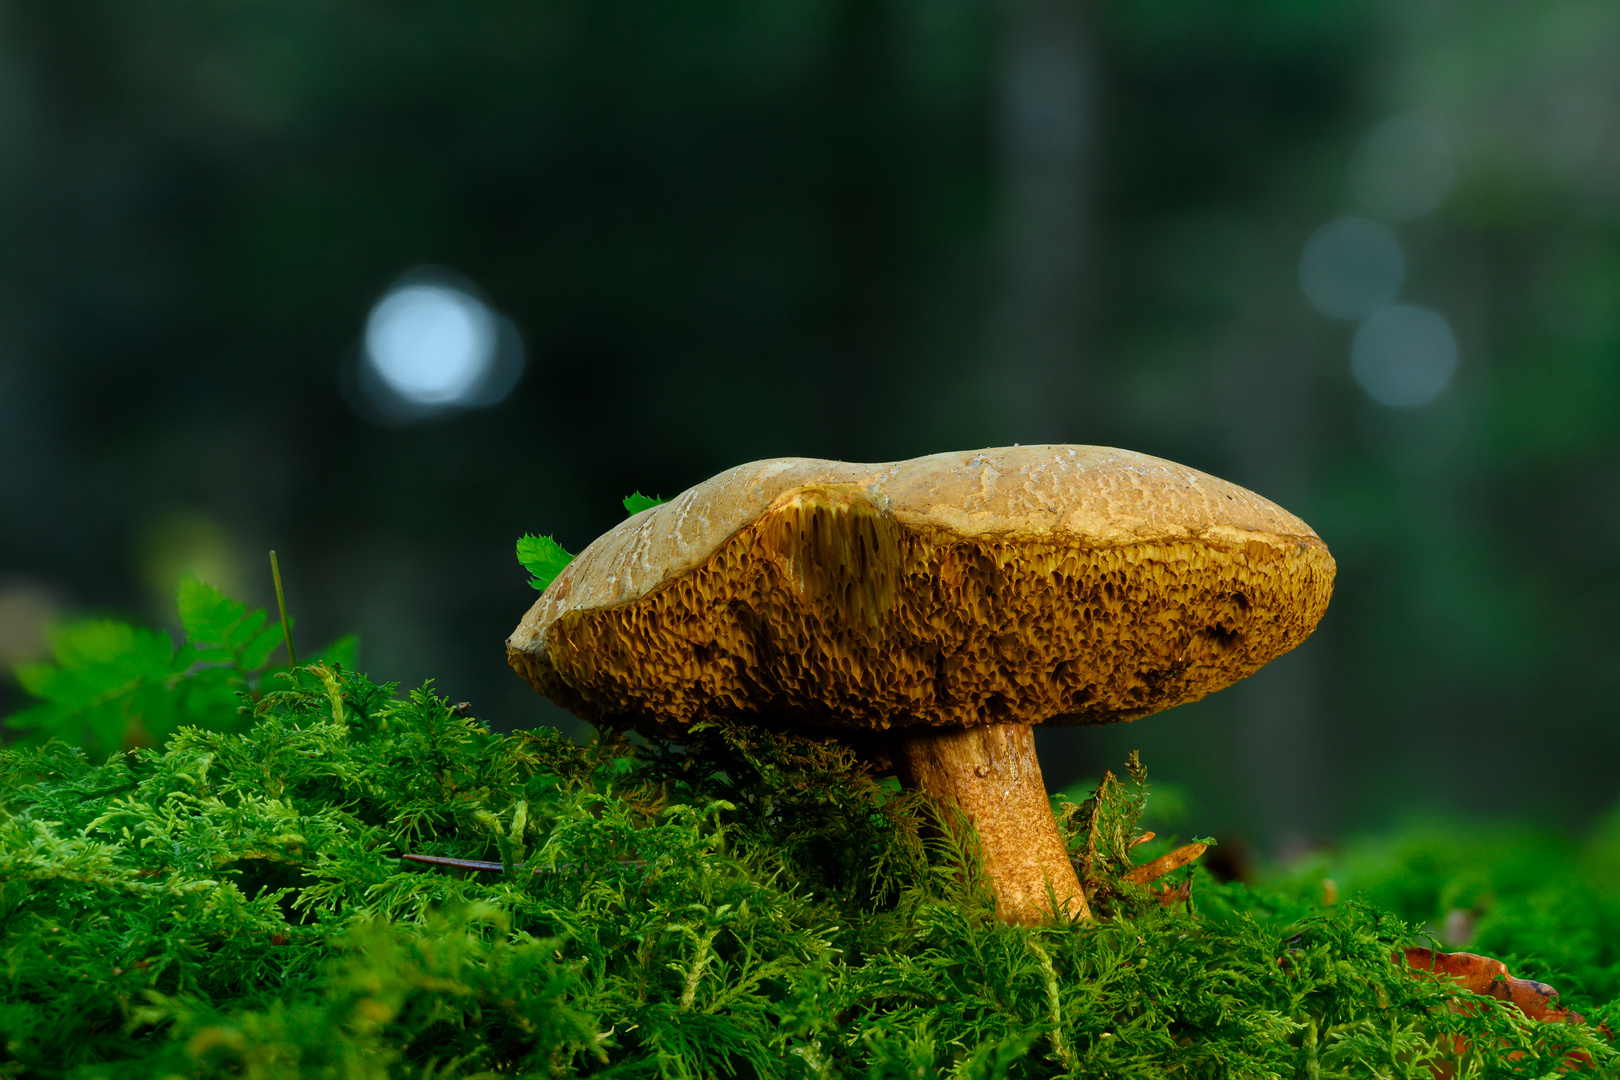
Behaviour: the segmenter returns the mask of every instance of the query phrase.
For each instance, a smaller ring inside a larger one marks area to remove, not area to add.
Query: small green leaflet
[[[247,605],[231,599],[219,590],[188,574],[180,581],[177,591],[177,606],[187,640],[195,646],[197,661],[232,664],[245,673],[256,670],[266,663],[271,653],[283,643],[283,632],[278,622],[266,627],[267,617],[265,610],[249,610]]]
[[[55,627],[49,637],[55,662],[19,665],[15,673],[24,690],[41,701],[6,718],[7,727],[42,738],[55,736],[73,745],[88,744],[103,755],[122,749],[128,733],[136,729],[158,737],[175,727],[175,699],[169,684],[182,676],[194,658],[187,648],[177,652],[167,634],[130,626],[114,620],[99,619]]]
[[[550,536],[537,536],[526,534],[517,541],[516,552],[518,561],[532,575],[530,585],[543,592],[574,557]]]
[[[644,510],[660,505],[667,501],[657,496],[646,496],[637,491],[622,500],[627,514],[632,516]]]
[[[526,534],[517,541],[516,552],[518,561],[532,576],[529,584],[537,590],[544,591],[574,557],[551,536],[538,536]],[[666,502],[658,496],[648,497],[637,491],[621,500],[628,515],[633,515]]]

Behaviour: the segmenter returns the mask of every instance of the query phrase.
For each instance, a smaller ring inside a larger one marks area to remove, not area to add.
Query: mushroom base
[[[976,829],[1001,920],[1012,924],[1033,925],[1060,918],[1090,918],[1089,906],[1054,820],[1035,750],[1032,724],[1004,723],[957,729],[910,729],[896,737],[890,752],[903,785],[922,790],[944,804],[957,806]]]

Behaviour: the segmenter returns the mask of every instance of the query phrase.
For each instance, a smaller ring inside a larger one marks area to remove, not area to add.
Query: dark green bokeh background
[[[1230,691],[1131,727],[1044,733],[1043,760],[1055,788],[1141,749],[1155,775],[1190,789],[1194,831],[1245,835],[1270,854],[1434,808],[1578,826],[1617,798],[1620,563],[1620,10],[1605,2],[1047,3],[1026,0],[737,0],[733,2],[10,0],[0,5],[0,647],[25,659],[50,611],[106,610],[163,620],[168,586],[186,564],[260,604],[271,601],[263,551],[277,547],[304,642],[357,630],[372,674],[413,683],[427,677],[499,728],[559,718],[504,666],[501,642],[533,597],[511,551],[521,531],[553,532],[574,551],[615,521],[628,491],[672,493],[737,462],[788,453],[875,461],[1011,441],[1115,444],[1173,458],[1252,487],[1311,521],[1340,561],[1333,608],[1311,642]],[[1438,402],[1408,411],[1373,404],[1350,377],[1350,325],[1324,319],[1300,295],[1299,251],[1318,225],[1359,208],[1348,180],[1359,144],[1382,120],[1423,115],[1451,139],[1458,182],[1437,212],[1392,226],[1408,258],[1401,298],[1443,313],[1459,340],[1460,369]],[[372,427],[344,402],[337,379],[370,307],[398,275],[425,263],[466,274],[524,333],[531,365],[501,406],[410,427]]]

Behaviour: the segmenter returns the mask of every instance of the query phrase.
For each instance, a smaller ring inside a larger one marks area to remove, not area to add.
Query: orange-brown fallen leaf
[[[1185,880],[1174,886],[1167,884],[1157,888],[1151,885],[1147,886],[1147,890],[1156,897],[1161,907],[1168,908],[1178,902],[1184,902],[1190,899],[1191,893],[1191,879]]]
[[[1469,992],[1512,1002],[1527,1017],[1544,1022],[1584,1024],[1584,1018],[1578,1013],[1559,1007],[1557,990],[1545,983],[1512,977],[1503,963],[1492,958],[1466,952],[1442,953],[1430,949],[1413,947],[1403,950],[1407,966],[1414,971],[1431,972],[1448,977]]]
[[[1566,1024],[1585,1024],[1584,1017],[1574,1011],[1559,1007],[1557,989],[1536,980],[1514,978],[1500,960],[1467,952],[1444,953],[1425,948],[1405,948],[1396,960],[1403,960],[1414,975],[1430,973],[1450,979],[1463,989],[1476,994],[1510,1002],[1529,1018],[1540,1022]],[[1565,1068],[1590,1068],[1592,1064],[1589,1054],[1571,1050],[1565,1057]],[[1597,1031],[1611,1040],[1614,1036],[1606,1025],[1599,1025]],[[1455,1049],[1459,1054],[1466,1049],[1466,1042],[1459,1037]],[[1452,1008],[1461,1011],[1468,1009],[1466,1002],[1455,1002]],[[1523,1051],[1513,1051],[1508,1056],[1515,1060],[1524,1057]],[[1437,1075],[1449,1075],[1449,1070],[1437,1071]]]
[[[1165,875],[1190,863],[1200,857],[1207,849],[1207,844],[1195,842],[1174,850],[1149,862],[1134,868],[1123,875],[1123,879],[1132,883],[1141,884],[1157,880]]]

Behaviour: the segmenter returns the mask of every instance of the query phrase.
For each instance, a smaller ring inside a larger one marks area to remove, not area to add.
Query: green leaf
[[[517,541],[516,549],[518,561],[532,576],[530,585],[543,592],[574,557],[564,549],[550,536],[536,536],[526,534]]]
[[[173,726],[173,705],[166,684],[190,665],[192,652],[184,649],[177,654],[168,634],[136,628],[115,620],[88,620],[55,628],[49,637],[54,662],[18,666],[16,676],[24,689],[42,702],[11,717],[6,724],[34,738],[56,737],[75,745],[88,743],[103,753],[120,749],[131,735],[153,736]]]
[[[188,640],[196,647],[198,661],[232,664],[245,673],[262,668],[277,645],[282,644],[283,635],[279,624],[267,625],[267,613],[261,609],[250,610],[245,604],[231,599],[216,588],[189,574],[181,579],[177,589],[177,602],[180,618]]]
[[[19,665],[16,672],[19,683],[32,695],[60,705],[78,708],[123,692],[144,678],[164,678],[173,672],[174,645],[166,634],[138,628],[113,620],[93,620],[54,628],[49,639],[55,663]]]
[[[646,496],[637,491],[623,499],[623,504],[627,514],[632,516],[644,510],[663,504],[666,500],[656,496]]]
[[[98,754],[161,743],[183,726],[219,732],[241,731],[250,721],[239,707],[243,695],[258,698],[258,682],[272,653],[283,644],[282,626],[194,577],[186,577],[177,588],[177,607],[188,640],[177,650],[167,633],[139,629],[113,619],[88,620],[55,628],[50,639],[53,662],[24,665],[16,672],[22,688],[38,700],[2,721],[30,743],[55,737]],[[357,647],[352,636],[331,644],[318,658],[354,667]]]

